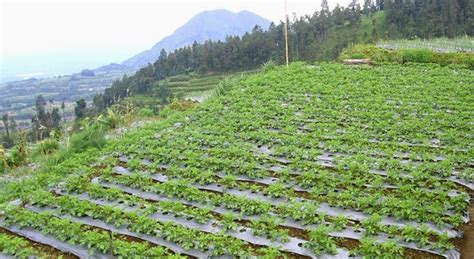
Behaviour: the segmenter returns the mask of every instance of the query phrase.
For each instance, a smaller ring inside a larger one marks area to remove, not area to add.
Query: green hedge
[[[474,69],[474,54],[468,53],[446,53],[436,52],[429,49],[409,49],[391,50],[378,48],[373,45],[364,45],[356,45],[345,50],[341,54],[339,60],[350,59],[360,59],[367,58],[376,63],[398,63],[402,64],[407,63],[436,63],[444,66],[453,64],[465,66],[470,69]]]

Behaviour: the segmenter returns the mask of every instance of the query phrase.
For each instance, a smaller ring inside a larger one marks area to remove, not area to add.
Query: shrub
[[[215,94],[218,96],[224,96],[232,87],[236,81],[231,79],[227,77],[220,81],[219,82],[215,89]]]
[[[142,117],[150,117],[154,115],[153,110],[152,110],[148,108],[143,108],[139,110],[138,115]]]
[[[120,116],[119,112],[118,112],[111,108],[109,108],[108,110],[107,108],[107,112],[108,113],[99,115],[96,121],[100,124],[101,127],[105,127],[109,129],[116,128],[122,121],[127,113],[126,109],[121,113],[125,113],[125,115],[124,116]],[[115,106],[114,108],[119,109],[120,107]]]
[[[276,63],[272,60],[270,60],[262,64],[262,68],[265,72],[273,69],[276,67]]]
[[[8,163],[10,167],[16,167],[24,164],[27,163],[28,159],[28,154],[24,148],[25,147],[17,146],[16,146],[11,149],[10,154],[7,158]]]
[[[433,53],[431,50],[427,49],[405,49],[400,51],[403,59],[403,63],[409,62],[418,63],[429,63],[433,61]]]
[[[170,116],[172,113],[173,115],[173,110],[168,106],[167,106],[161,110],[159,114],[161,117],[166,118]]]

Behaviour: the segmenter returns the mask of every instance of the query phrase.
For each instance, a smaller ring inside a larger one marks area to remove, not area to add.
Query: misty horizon
[[[112,63],[120,63],[130,57],[150,48],[158,41],[171,34],[192,17],[203,11],[219,9],[224,9],[236,12],[247,10],[277,23],[283,19],[283,0],[280,5],[270,4],[275,1],[243,1],[236,3],[205,1],[198,5],[189,6],[183,5],[184,1],[153,1],[141,0],[139,5],[131,1],[120,1],[117,5],[107,0],[78,2],[74,0],[63,2],[45,1],[39,3],[19,0],[2,2],[2,56],[0,66],[0,82],[25,79],[32,77],[50,77],[80,72],[83,69],[94,69]],[[312,1],[296,0],[288,2],[288,13],[291,18],[294,13],[298,16],[314,13],[320,6],[320,1]],[[142,24],[151,22],[157,25],[152,27],[153,33],[139,28]],[[332,8],[338,3],[344,5],[350,1],[345,0],[329,1]],[[77,19],[80,13],[87,13],[87,19]],[[32,20],[38,21],[36,23],[26,22]]]

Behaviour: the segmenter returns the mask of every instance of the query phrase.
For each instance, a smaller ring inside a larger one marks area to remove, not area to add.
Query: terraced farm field
[[[246,71],[238,73],[230,74],[224,74],[196,75],[192,76],[180,75],[171,77],[164,80],[159,81],[158,86],[165,85],[171,89],[174,94],[179,95],[184,95],[185,97],[192,96],[198,96],[204,93],[204,94],[214,90],[219,83],[220,82],[225,79],[247,74],[255,73],[257,71],[253,70],[251,71]]]
[[[107,257],[110,252],[119,257],[159,257],[264,256],[271,258],[286,256],[295,258],[363,256],[367,257],[472,258],[473,239],[469,216],[473,187],[473,152],[474,78],[471,70],[433,65],[389,65],[370,67],[349,67],[337,64],[308,65],[297,63],[287,68],[281,67],[243,79],[224,95],[207,101],[195,109],[175,114],[127,134],[121,139],[111,140],[103,150],[95,150],[72,157],[48,172],[40,172],[37,177],[12,186],[9,193],[0,199],[6,202],[0,209],[0,250],[3,255],[45,253],[31,242],[41,243],[56,254],[71,257]]]

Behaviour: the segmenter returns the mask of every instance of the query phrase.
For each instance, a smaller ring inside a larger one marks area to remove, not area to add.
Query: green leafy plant
[[[376,234],[381,231],[381,226],[380,221],[381,223],[382,218],[381,216],[377,214],[373,214],[367,219],[362,221],[361,224],[362,226],[365,230],[365,234],[368,235],[372,235]]]
[[[17,258],[28,258],[31,256],[37,256],[41,254],[37,251],[32,247],[30,245],[27,240],[22,238],[2,233],[0,235],[0,252],[9,255],[14,256]]]
[[[324,225],[320,225],[316,228],[310,230],[310,240],[303,245],[312,251],[317,255],[321,255],[322,253],[333,254],[337,254],[337,246],[335,240],[328,234],[331,230],[330,228]]]
[[[238,224],[235,222],[237,219],[237,217],[233,214],[228,213],[222,215],[221,226],[223,227],[224,231],[232,230],[236,230],[238,228]]]
[[[280,183],[277,183],[270,185],[264,190],[264,194],[265,193],[272,197],[276,198],[287,197],[291,195],[292,191],[284,185]]]
[[[252,230],[254,235],[267,237],[274,241],[277,240],[284,242],[289,242],[288,229],[282,229],[279,225],[279,220],[274,217],[265,217],[267,216],[259,218],[261,219],[253,221],[251,223]]]
[[[381,257],[399,258],[403,258],[404,251],[401,246],[392,241],[385,242],[381,243],[375,241],[375,239],[369,238],[364,238],[361,240],[361,244],[358,249],[359,253],[365,258]]]

